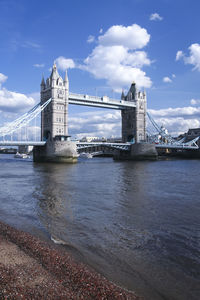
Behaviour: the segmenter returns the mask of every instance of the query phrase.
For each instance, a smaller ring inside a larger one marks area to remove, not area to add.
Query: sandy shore
[[[0,222],[0,299],[77,299],[105,299],[142,299],[134,294],[116,286],[97,273],[81,263],[76,262],[71,255],[59,250],[52,246],[27,233],[18,230]]]

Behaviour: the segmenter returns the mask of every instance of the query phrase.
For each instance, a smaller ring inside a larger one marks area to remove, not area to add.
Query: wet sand
[[[110,300],[115,299],[142,299],[133,293],[118,287],[82,263],[75,261],[73,257],[69,254],[56,248],[52,245],[40,240],[32,235],[16,229],[0,222],[0,299],[82,299],[86,300],[93,299],[106,299]]]

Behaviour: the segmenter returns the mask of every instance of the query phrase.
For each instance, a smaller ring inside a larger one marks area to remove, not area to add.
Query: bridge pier
[[[52,140],[54,141],[48,140],[46,144],[43,146],[35,146],[33,150],[33,158],[34,162],[47,162],[68,163],[76,163],[77,161],[78,156],[76,148],[76,142],[74,142],[67,140]]]
[[[157,149],[156,151],[155,145],[151,144],[141,143],[135,143],[137,144],[132,144],[130,147],[130,151],[116,150],[113,158],[116,160],[157,160],[158,156]]]

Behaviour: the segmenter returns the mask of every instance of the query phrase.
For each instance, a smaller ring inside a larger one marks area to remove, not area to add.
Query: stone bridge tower
[[[50,76],[45,82],[43,77],[41,84],[41,103],[45,103],[48,99],[52,99],[46,108],[42,111],[41,116],[41,137],[42,141],[46,141],[46,144],[43,146],[38,146],[34,147],[33,154],[33,158],[35,162],[57,162],[72,163],[77,162],[77,156],[76,142],[70,141],[68,134],[68,110],[69,88],[69,84],[67,74],[66,72],[64,81],[60,75],[59,76],[55,63]]]
[[[133,82],[126,96],[125,96],[123,92],[122,91],[121,99],[125,101],[134,101],[137,107],[133,108],[129,108],[122,110],[122,141],[125,142],[134,142],[139,143],[146,140],[146,94],[147,93],[138,91],[136,87],[136,84]]]
[[[57,136],[68,136],[68,107],[69,87],[69,83],[67,75],[67,71],[64,80],[62,78],[58,73],[55,62],[54,63],[51,74],[49,78],[46,79],[46,84],[43,77],[41,84],[41,103],[46,102],[50,97],[52,100],[48,105],[42,112],[41,117],[41,140],[46,140],[48,139],[53,140]]]

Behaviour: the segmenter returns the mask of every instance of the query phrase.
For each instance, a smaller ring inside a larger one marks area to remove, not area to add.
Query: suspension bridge
[[[31,121],[39,115],[48,105],[52,101],[49,98],[44,104],[39,103],[26,113],[20,117],[4,126],[0,128],[0,137],[3,138],[10,136],[10,139],[0,141],[0,146],[44,146],[46,143],[46,141],[36,141],[32,140],[16,141],[11,140],[11,135],[16,132],[22,128],[27,128]],[[148,142],[154,144],[156,148],[165,149],[178,149],[195,150],[199,149],[197,142],[199,137],[196,138],[188,142],[184,142],[184,138],[178,141],[168,134],[165,128],[158,125],[149,113],[147,113],[148,118],[157,132],[157,134],[150,134],[148,137]],[[105,104],[105,99],[98,97],[91,97],[87,95],[74,94],[70,94],[69,101],[72,104],[93,106],[116,109],[126,109],[126,107],[135,107],[135,103],[124,103],[124,101],[114,100],[110,100],[107,96]],[[106,148],[118,149],[126,151],[129,151],[130,147],[132,143],[127,142],[125,143],[118,143],[98,142],[92,141],[94,142],[77,142],[77,150],[85,150],[94,147],[104,146]],[[158,137],[160,138],[158,141]]]
[[[159,149],[195,150],[199,150],[198,142],[199,136],[191,141],[178,140],[172,137],[163,126],[160,127],[146,110],[146,93],[138,91],[135,83],[133,82],[126,96],[122,92],[121,100],[115,99],[111,99],[106,96],[100,97],[83,94],[69,93],[69,81],[66,73],[64,81],[57,71],[56,65],[54,64],[51,75],[45,82],[43,77],[41,84],[41,101],[30,110],[15,120],[6,124],[0,128],[0,146],[35,146],[40,156],[44,157],[49,155],[64,156],[64,146],[70,148],[73,143],[73,154],[75,147],[78,152],[88,149],[101,146],[101,147],[128,152],[134,143],[140,143],[152,145]],[[122,143],[94,142],[87,143],[85,142],[72,142],[69,147],[68,125],[68,104],[80,105],[104,108],[121,110],[122,122]],[[39,115],[41,126],[39,130],[41,131],[41,136],[40,140],[30,139],[27,134],[24,140],[16,138],[16,133],[23,130],[27,133],[28,127]],[[156,134],[147,134],[146,129],[146,122],[147,116],[156,131]],[[43,154],[42,154],[38,147],[41,147]]]

